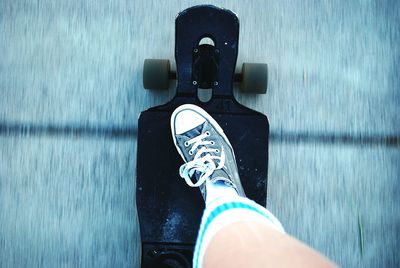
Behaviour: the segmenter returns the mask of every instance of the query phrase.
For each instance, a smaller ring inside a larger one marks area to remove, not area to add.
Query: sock
[[[206,182],[206,206],[207,206],[212,202],[217,199],[223,197],[239,197],[239,196],[235,189],[229,186],[225,185],[222,181],[218,181],[214,183],[210,181],[212,180],[207,179]]]
[[[266,224],[273,227],[279,231],[285,233],[284,228],[276,217],[264,207],[247,198],[236,195],[236,196],[228,194],[215,198],[207,205],[203,214],[198,235],[197,238],[193,258],[193,268],[202,267],[204,257],[206,249],[214,236],[224,227],[232,223],[239,222],[256,222]]]

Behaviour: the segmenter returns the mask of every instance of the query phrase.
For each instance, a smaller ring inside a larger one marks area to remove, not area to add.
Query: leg
[[[280,267],[334,267],[334,265],[318,253],[297,240],[285,234],[266,224],[242,221],[231,224],[220,230],[211,241],[206,251],[203,263],[205,267]]]
[[[206,204],[206,208],[203,215],[193,257],[193,267],[256,267],[306,267],[315,266],[329,267],[333,265],[319,254],[295,239],[286,234],[280,222],[265,208],[246,198],[238,173],[235,157],[232,146],[219,125],[211,116],[199,107],[192,105],[184,105],[177,108],[171,116],[171,127],[173,140],[179,153],[185,162],[180,169],[180,174],[190,187],[199,187]]]

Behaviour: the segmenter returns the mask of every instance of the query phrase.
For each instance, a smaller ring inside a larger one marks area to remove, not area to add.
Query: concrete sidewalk
[[[135,203],[136,138],[137,119],[140,111],[169,100],[174,94],[173,84],[168,92],[145,91],[142,86],[142,63],[145,58],[165,58],[174,60],[174,19],[178,12],[201,1],[169,1],[161,5],[159,1],[77,1],[60,3],[48,0],[34,2],[5,0],[0,5],[0,217],[0,267],[57,267],[61,266],[104,267],[137,267],[139,262],[139,242]],[[234,92],[240,102],[269,116],[271,128],[268,197],[268,208],[277,215],[289,233],[304,241],[344,267],[399,267],[400,207],[400,61],[400,1],[288,1],[208,1],[235,11],[241,22],[238,67],[243,62],[267,62],[269,66],[269,86],[267,95],[254,97]]]

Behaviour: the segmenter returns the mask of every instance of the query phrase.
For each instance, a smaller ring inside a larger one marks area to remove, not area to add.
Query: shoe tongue
[[[184,134],[186,136],[190,139],[194,138],[202,134],[203,132],[203,130],[204,124],[202,124],[188,131]]]

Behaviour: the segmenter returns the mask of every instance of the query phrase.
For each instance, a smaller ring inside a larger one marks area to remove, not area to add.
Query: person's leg
[[[171,117],[171,127],[173,140],[179,153],[185,162],[178,171],[190,187],[199,187],[206,204],[206,208],[203,215],[193,257],[193,267],[226,267],[288,267],[331,266],[330,262],[314,251],[295,239],[285,234],[281,223],[265,208],[246,198],[238,173],[236,162],[232,146],[219,125],[211,116],[199,107],[192,105],[182,105],[175,110]]]
[[[260,236],[248,236],[242,231],[246,231],[241,224],[243,224],[253,230],[253,234],[256,234],[258,228],[263,227],[274,230],[279,233],[284,233],[283,227],[273,214],[263,207],[252,201],[246,198],[235,195],[224,196],[222,191],[221,195],[208,203],[204,212],[201,223],[196,243],[193,259],[193,267],[202,267],[205,260],[205,256],[210,256],[213,263],[217,262],[229,256],[229,249],[233,252],[235,248],[240,252],[247,242],[251,242],[248,247],[249,252],[254,250],[254,246],[259,244],[260,240],[267,239],[260,232]],[[228,230],[231,226],[240,227],[236,230],[239,236],[246,235],[247,241],[241,238],[233,243],[231,242],[239,237],[235,236],[231,238],[234,240],[226,240],[222,242],[223,246],[218,250],[214,247],[210,250],[210,246],[217,241],[222,241],[226,238],[222,235],[222,240],[219,240],[220,234]],[[251,257],[255,257],[256,262],[262,260],[261,256],[257,256],[257,254],[248,255],[248,251],[243,251],[243,254],[235,255],[230,255],[232,259],[241,262],[241,260],[246,261]],[[231,267],[229,265],[220,267]]]
[[[217,267],[221,268],[228,267],[232,268],[237,267],[244,267],[248,268],[257,267],[334,267],[334,264],[330,262],[325,258],[299,241],[285,234],[278,231],[274,228],[265,224],[252,222],[240,221],[227,226],[220,230],[211,241],[206,250],[203,262],[203,267]]]

